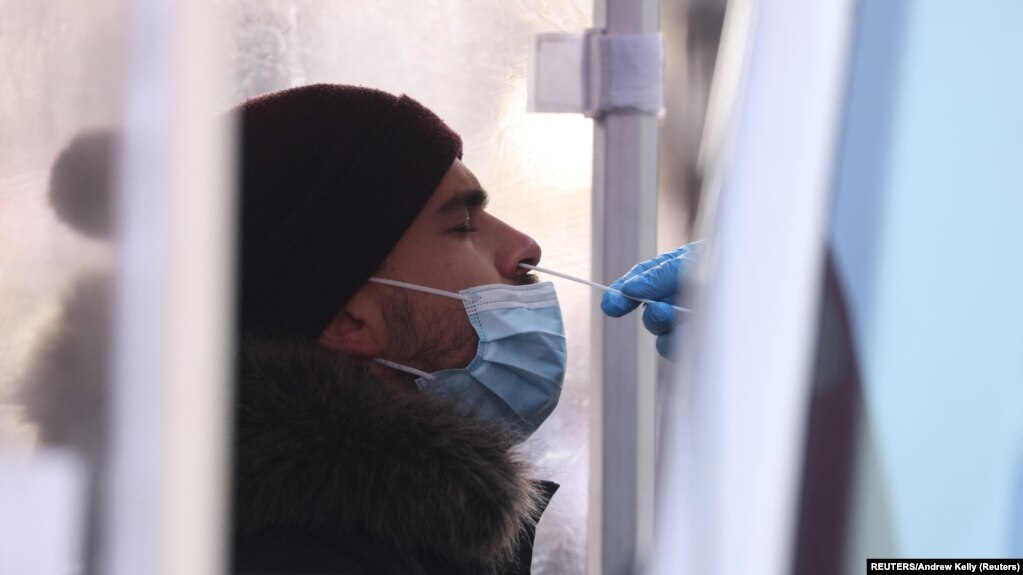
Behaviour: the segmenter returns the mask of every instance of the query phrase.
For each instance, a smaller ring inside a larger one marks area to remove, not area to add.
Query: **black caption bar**
[[[1020,573],[1023,559],[866,559],[866,573],[911,572],[919,572],[942,571],[966,573],[1015,572]]]

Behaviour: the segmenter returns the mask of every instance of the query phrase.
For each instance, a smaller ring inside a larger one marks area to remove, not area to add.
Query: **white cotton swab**
[[[523,263],[519,263],[518,266],[531,270],[552,275],[599,289],[617,294],[628,299],[648,304],[659,303],[670,305],[665,302],[657,302],[653,300],[633,297],[625,294],[619,290],[594,282],[545,268]],[[691,313],[690,309],[678,306],[672,305],[670,306],[678,312]]]

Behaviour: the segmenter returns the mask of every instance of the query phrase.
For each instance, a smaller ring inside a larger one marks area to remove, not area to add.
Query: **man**
[[[241,125],[241,183],[240,350],[235,445],[233,558],[235,571],[254,573],[529,573],[534,524],[557,486],[532,481],[515,448],[554,409],[565,373],[564,334],[554,289],[525,274],[519,263],[537,264],[541,253],[535,241],[486,212],[486,192],[461,160],[461,139],[438,118],[413,100],[363,88],[317,85],[284,91],[248,101],[235,110]]]

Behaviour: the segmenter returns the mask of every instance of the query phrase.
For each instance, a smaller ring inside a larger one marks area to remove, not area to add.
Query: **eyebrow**
[[[460,211],[467,208],[485,207],[489,201],[489,197],[486,191],[480,188],[476,188],[458,192],[441,205],[438,212],[444,214]]]

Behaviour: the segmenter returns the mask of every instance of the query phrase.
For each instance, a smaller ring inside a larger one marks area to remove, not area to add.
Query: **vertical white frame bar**
[[[233,188],[232,131],[218,119],[219,89],[215,22],[209,6],[199,0],[136,0],[130,4],[130,58],[126,84],[125,142],[120,180],[119,276],[117,286],[112,451],[103,556],[104,572],[119,575],[178,573],[209,575],[225,571],[229,412],[232,369],[234,195]]]
[[[796,529],[800,475],[821,282],[828,202],[840,118],[854,0],[814,3],[801,0],[766,0],[753,3],[748,52],[735,129],[728,131],[734,142],[722,146],[721,191],[716,212],[708,278],[695,303],[698,313],[684,347],[668,416],[660,515],[652,573],[657,574],[780,575],[791,572]]]
[[[613,319],[600,315],[595,319],[592,348],[591,427],[591,461],[588,570],[592,575],[633,573],[652,545],[654,480],[654,411],[656,355],[653,338],[643,330],[637,313],[623,319]],[[592,261],[593,277],[604,284],[610,283],[635,264],[655,255],[658,142],[656,117],[648,114],[612,112],[594,122],[593,232]],[[610,34],[659,33],[659,0],[595,0],[594,27]]]

